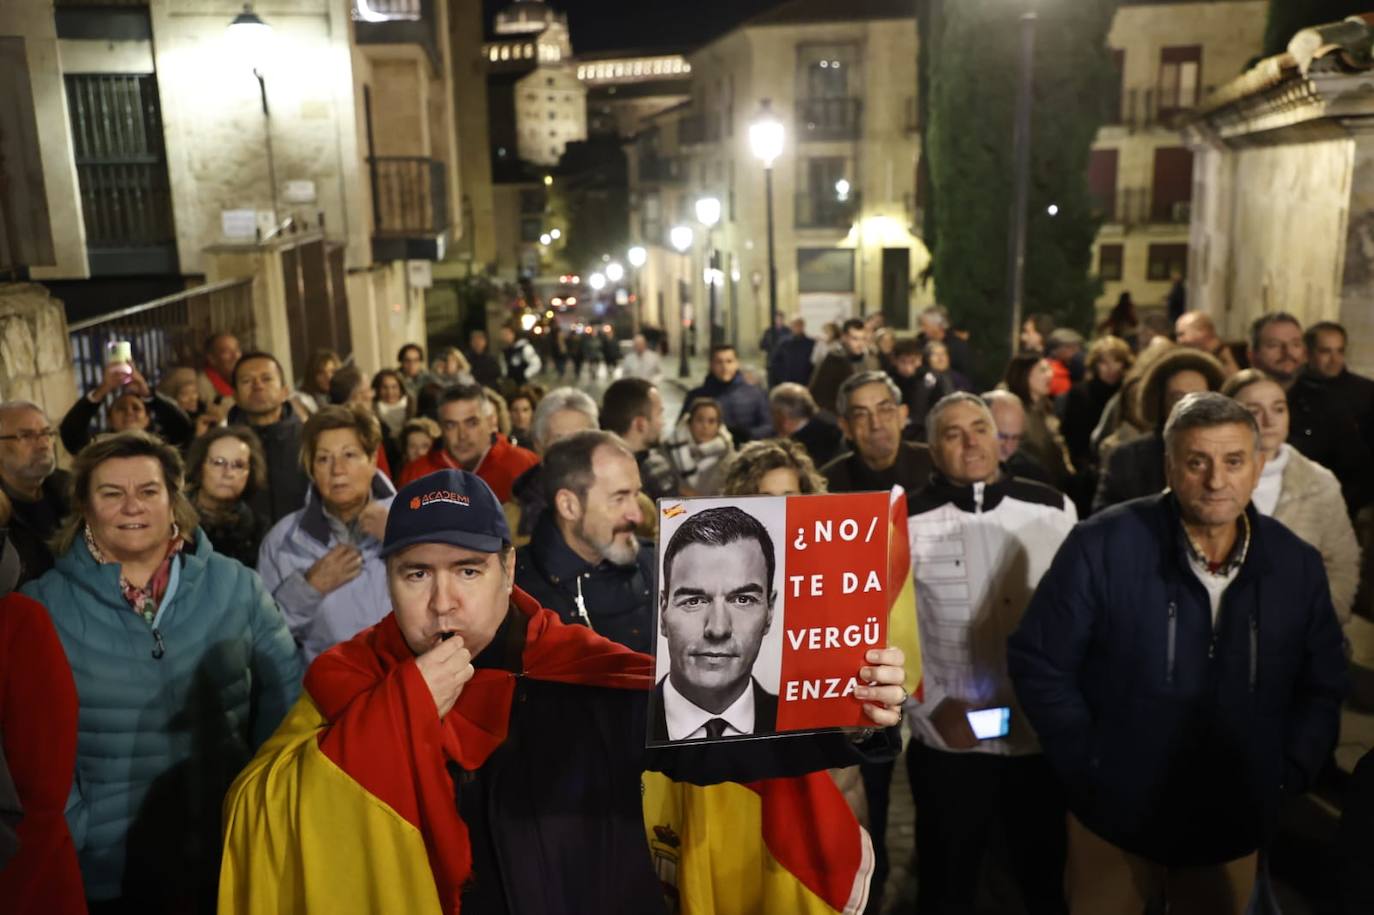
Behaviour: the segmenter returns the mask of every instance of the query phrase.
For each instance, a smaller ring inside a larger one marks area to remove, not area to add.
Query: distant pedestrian
[[[741,371],[735,348],[729,344],[716,344],[711,350],[709,372],[702,384],[689,391],[684,401],[684,414],[691,403],[700,398],[714,399],[720,407],[722,424],[729,429],[732,441],[741,442],[768,437],[773,434],[766,396],[761,388],[748,382]]]
[[[852,318],[845,321],[842,327],[840,341],[840,350],[827,355],[816,369],[810,381],[809,389],[819,408],[831,415],[835,415],[836,400],[840,386],[848,378],[854,375],[879,369],[880,365],[876,353],[871,352],[869,330],[862,319]]]
[[[789,336],[774,348],[768,360],[767,371],[770,390],[781,383],[795,383],[808,386],[817,364],[813,359],[818,346],[817,341],[807,335],[805,321],[799,314],[791,322]]]
[[[483,386],[492,387],[498,384],[502,374],[501,363],[495,354],[491,352],[486,331],[474,328],[469,335],[469,346],[465,354],[474,381]]]
[[[502,356],[505,377],[510,384],[517,387],[530,381],[542,371],[542,361],[533,346],[527,338],[521,337],[514,326],[506,325],[501,328]]]

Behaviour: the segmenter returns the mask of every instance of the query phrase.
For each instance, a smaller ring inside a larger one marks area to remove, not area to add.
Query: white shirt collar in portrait
[[[664,705],[668,736],[671,741],[691,740],[706,738],[706,723],[715,718],[724,719],[728,725],[721,736],[736,736],[753,734],[755,725],[755,705],[752,678],[738,699],[719,714],[713,714],[700,708],[678,692],[670,676],[664,679]]]

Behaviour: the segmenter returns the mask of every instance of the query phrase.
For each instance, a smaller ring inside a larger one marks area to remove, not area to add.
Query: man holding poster
[[[672,741],[772,733],[776,726],[778,696],[762,688],[752,671],[772,622],[777,593],[773,583],[776,562],[773,541],[762,522],[738,508],[728,506],[705,510],[692,516],[674,532],[665,551],[660,606],[662,630],[668,640],[670,671],[658,684],[655,695],[655,739]]]

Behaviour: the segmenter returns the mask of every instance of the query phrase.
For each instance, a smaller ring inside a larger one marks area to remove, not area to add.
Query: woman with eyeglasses
[[[260,441],[252,430],[244,426],[217,427],[193,442],[188,457],[189,496],[200,517],[200,524],[216,551],[239,561],[249,568],[256,568],[260,544],[269,527],[269,520],[254,513],[250,507],[250,499],[266,482],[266,460]]]

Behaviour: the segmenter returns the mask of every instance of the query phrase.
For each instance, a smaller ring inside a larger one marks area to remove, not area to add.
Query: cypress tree
[[[1021,6],[1008,0],[960,0],[939,5],[934,36],[920,36],[923,51],[935,44],[934,64],[929,71],[930,117],[925,146],[934,201],[933,268],[937,294],[958,323],[970,328],[982,378],[992,380],[1009,358],[1010,320],[1006,270],[1010,207],[1014,187],[1012,137],[1019,64]],[[1034,65],[1031,170],[1023,313],[1048,312],[1063,326],[1089,331],[1100,284],[1090,273],[1092,244],[1100,223],[1088,191],[1087,174],[1091,146],[1116,83],[1105,39],[1119,0],[1039,0]]]
[[[1369,0],[1270,0],[1264,42],[1264,56],[1270,56],[1284,52],[1294,34],[1305,27],[1337,22],[1349,16],[1371,11]]]

